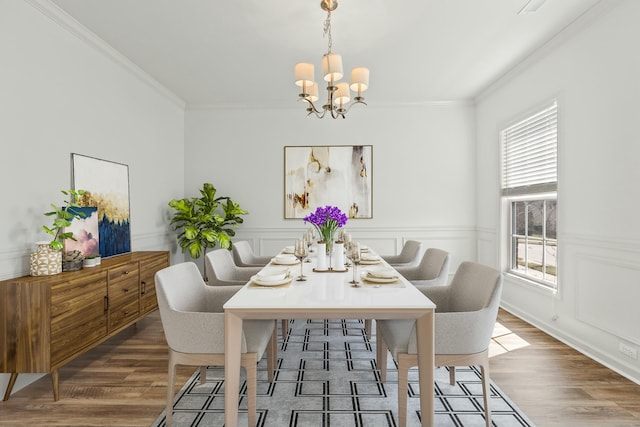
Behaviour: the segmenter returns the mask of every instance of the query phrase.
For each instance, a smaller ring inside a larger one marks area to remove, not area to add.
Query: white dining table
[[[401,276],[396,283],[384,284],[372,284],[361,282],[361,287],[352,287],[349,282],[353,274],[351,268],[344,272],[314,272],[317,258],[310,256],[311,261],[301,264],[307,281],[295,281],[300,272],[300,263],[289,266],[293,279],[288,286],[258,286],[250,281],[224,304],[225,320],[225,427],[236,427],[238,423],[242,324],[244,319],[393,319],[416,319],[419,368],[420,402],[422,426],[434,426],[434,316],[435,304]],[[359,270],[376,267],[372,265],[360,265]]]

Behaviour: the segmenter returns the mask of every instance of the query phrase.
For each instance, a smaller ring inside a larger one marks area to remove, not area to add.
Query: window
[[[552,288],[557,288],[557,108],[557,102],[553,101],[538,112],[502,130],[501,135],[503,150],[503,164],[502,195],[504,204],[508,211],[509,225],[507,271]]]

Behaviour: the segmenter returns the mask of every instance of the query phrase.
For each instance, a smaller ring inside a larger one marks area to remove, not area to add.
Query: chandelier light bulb
[[[354,92],[359,93],[366,91],[368,89],[369,81],[369,68],[359,67],[355,68],[351,71],[350,87]]]
[[[328,53],[323,55],[322,60],[322,64],[324,80],[328,82],[341,80],[343,76],[342,56],[338,54],[332,53]]]
[[[350,93],[348,84],[346,82],[342,82],[337,84],[337,88],[334,95],[334,104],[341,107],[346,104],[350,101]]]
[[[303,87],[304,86],[311,86],[314,81],[314,65],[310,63],[297,63],[294,70],[295,76],[295,81],[296,85]]]

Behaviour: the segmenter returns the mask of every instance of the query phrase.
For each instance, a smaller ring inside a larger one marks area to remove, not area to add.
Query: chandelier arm
[[[368,104],[363,100],[354,100],[346,109],[344,112],[345,115],[351,108],[352,107],[357,104],[362,104],[366,106]]]
[[[308,110],[308,116],[312,114],[316,114],[314,115],[319,118],[323,118],[326,111],[320,112],[314,104],[309,99],[301,97],[300,99],[299,97],[299,101],[304,101],[308,103],[307,112]]]

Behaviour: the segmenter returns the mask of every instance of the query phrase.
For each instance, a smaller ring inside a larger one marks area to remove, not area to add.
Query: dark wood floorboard
[[[50,377],[47,376],[12,395],[9,401],[0,403],[0,426],[73,426],[149,426],[164,408],[166,395],[167,351],[159,316],[156,312],[61,369],[60,374],[60,401],[53,402]],[[494,382],[521,408],[538,427],[640,426],[640,386],[632,382],[591,360],[508,313],[501,310],[491,351],[491,376]],[[178,370],[177,389],[185,382],[195,369],[181,366]]]

